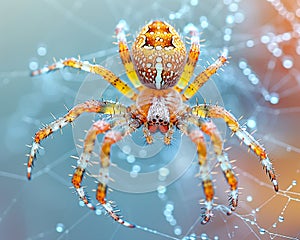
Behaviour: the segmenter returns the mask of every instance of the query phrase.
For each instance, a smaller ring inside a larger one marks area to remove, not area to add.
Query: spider
[[[86,135],[82,152],[72,177],[72,183],[81,200],[92,210],[96,209],[87,196],[81,183],[91,156],[97,135],[105,133],[100,150],[100,169],[97,178],[96,200],[114,220],[127,227],[132,228],[136,226],[120,217],[111,202],[106,199],[106,195],[109,181],[110,154],[111,146],[136,130],[141,127],[147,144],[154,142],[152,134],[158,131],[163,134],[165,144],[170,145],[174,129],[177,129],[189,137],[196,147],[197,152],[203,191],[205,196],[205,205],[202,215],[202,224],[208,223],[212,215],[214,190],[211,174],[208,167],[207,153],[205,135],[210,137],[217,160],[230,189],[229,196],[230,213],[237,208],[238,200],[238,181],[223,147],[223,141],[217,128],[212,119],[217,118],[223,119],[234,134],[258,156],[263,167],[267,172],[276,192],[278,191],[278,185],[273,167],[263,146],[239,124],[237,120],[229,111],[217,105],[204,103],[190,106],[188,101],[227,61],[228,50],[224,49],[220,56],[190,82],[200,53],[200,41],[199,32],[195,26],[189,26],[190,42],[190,48],[188,54],[184,43],[177,31],[171,25],[164,21],[156,20],[150,22],[143,27],[134,41],[130,53],[125,35],[126,23],[123,19],[117,25],[115,31],[118,43],[119,53],[127,75],[132,84],[134,89],[109,70],[100,65],[93,64],[73,58],[58,61],[51,65],[32,72],[32,76],[48,73],[66,67],[74,68],[99,75],[113,86],[125,96],[133,101],[132,105],[126,106],[118,102],[110,101],[89,100],[75,106],[63,116],[36,132],[28,157],[27,170],[27,178],[31,178],[32,167],[42,140],[72,122],[83,113],[88,112],[99,113],[112,116],[108,118],[101,118],[92,124]]]

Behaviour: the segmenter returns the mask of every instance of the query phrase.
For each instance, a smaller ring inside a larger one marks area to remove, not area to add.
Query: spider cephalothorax
[[[191,36],[191,43],[188,55],[185,46],[179,35],[172,26],[163,21],[152,21],[143,27],[133,44],[131,54],[128,48],[125,33],[125,21],[120,21],[116,28],[120,57],[125,68],[126,73],[134,88],[131,87],[109,70],[100,65],[93,64],[73,58],[62,60],[52,65],[33,72],[33,76],[49,72],[66,67],[70,67],[100,75],[124,95],[133,101],[133,105],[127,106],[117,102],[90,100],[75,106],[64,116],[56,120],[36,133],[31,148],[27,165],[27,175],[30,180],[33,163],[41,141],[59,129],[72,122],[84,112],[94,112],[113,116],[108,119],[104,117],[94,123],[88,131],[84,141],[83,152],[79,158],[75,171],[72,178],[72,183],[82,201],[91,209],[95,210],[94,206],[87,197],[81,183],[91,156],[97,135],[105,134],[100,151],[100,170],[96,177],[98,184],[95,197],[111,217],[118,222],[128,227],[134,227],[134,225],[120,218],[120,217],[106,198],[107,187],[109,183],[110,150],[112,145],[142,126],[145,140],[150,144],[153,142],[152,133],[159,131],[164,135],[164,143],[170,145],[174,129],[177,129],[189,137],[196,146],[205,200],[205,209],[203,213],[202,223],[207,223],[212,215],[214,192],[213,184],[207,161],[207,152],[204,134],[210,137],[217,160],[230,188],[229,198],[230,202],[230,211],[235,210],[238,202],[238,182],[227,155],[223,149],[223,141],[212,119],[217,118],[223,119],[234,134],[258,156],[262,165],[266,170],[274,186],[275,191],[278,191],[278,185],[272,164],[261,144],[257,141],[243,128],[239,124],[235,117],[222,107],[205,103],[190,106],[188,101],[215,72],[227,62],[227,50],[222,51],[222,55],[191,81],[200,51],[199,33],[196,27],[190,25],[189,31]]]

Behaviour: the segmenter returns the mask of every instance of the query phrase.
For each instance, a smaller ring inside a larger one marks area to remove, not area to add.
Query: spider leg
[[[229,112],[223,108],[219,106],[213,105],[202,104],[192,107],[192,114],[193,114],[202,118],[220,118],[224,120],[228,126],[236,136],[256,154],[260,159],[261,163],[266,170],[273,185],[276,192],[278,191],[278,184],[273,166],[267,155],[266,151],[260,143],[250,134],[240,126],[236,118]]]
[[[127,27],[127,23],[123,20],[121,20],[116,27],[115,31],[118,42],[119,50],[119,54],[123,64],[125,68],[126,73],[129,79],[136,89],[139,91],[143,90],[144,88],[139,79],[136,73],[134,65],[132,61],[127,43],[125,31]]]
[[[131,87],[129,86],[122,80],[114,74],[114,73],[100,65],[98,65],[92,64],[87,61],[83,61],[73,58],[68,58],[70,59],[61,60],[49,66],[46,66],[38,70],[32,72],[31,75],[34,76],[50,72],[67,67],[73,68],[92,73],[94,73],[101,76],[102,77],[124,95],[130,99],[134,101],[137,97],[137,95]]]
[[[212,121],[205,121],[201,119],[199,119],[199,126],[203,132],[209,136],[211,140],[213,145],[214,151],[215,152],[221,168],[226,179],[230,187],[230,193],[229,197],[231,209],[233,212],[237,206],[238,202],[238,191],[237,184],[238,186],[238,181],[233,171],[227,155],[223,150],[223,141],[220,135],[218,130],[215,125]]]
[[[87,134],[85,138],[83,151],[77,163],[77,166],[74,172],[72,179],[72,183],[81,200],[87,205],[90,209],[95,210],[95,207],[92,205],[87,197],[81,184],[86,169],[90,160],[91,155],[94,148],[95,142],[97,135],[106,132],[111,129],[111,125],[107,122],[102,120],[98,120],[98,121],[94,123],[87,133]]]
[[[183,72],[178,82],[174,87],[174,88],[177,92],[181,92],[188,84],[192,76],[200,54],[200,43],[199,32],[197,28],[193,25],[188,25],[189,29],[188,30],[191,36],[190,41],[191,39],[191,44],[188,57],[185,64]]]
[[[135,225],[124,220],[117,214],[117,210],[115,210],[110,201],[106,201],[107,185],[108,187],[109,176],[110,156],[111,146],[122,139],[127,135],[134,131],[136,129],[130,127],[126,130],[125,127],[121,127],[121,129],[117,130],[114,128],[106,133],[103,140],[100,152],[100,165],[101,165],[98,176],[96,176],[98,181],[98,186],[96,192],[96,198],[106,211],[114,220],[123,225],[130,228],[134,228]]]
[[[202,224],[206,224],[210,219],[212,215],[213,202],[214,194],[214,189],[212,181],[212,179],[206,159],[207,155],[207,152],[205,139],[203,133],[199,128],[195,128],[194,126],[186,124],[181,122],[177,126],[181,131],[189,137],[196,146],[197,150],[199,166],[200,166],[200,177],[202,181],[202,185],[205,196],[205,211],[203,214],[203,218],[201,222]]]
[[[127,108],[125,106],[118,103],[110,102],[103,102],[94,100],[90,100],[75,106],[64,116],[54,121],[48,125],[36,132],[29,156],[27,164],[27,178],[31,180],[31,174],[34,161],[41,141],[46,138],[54,132],[64,127],[68,124],[74,121],[80,115],[85,112],[89,112],[109,114],[123,114],[127,112]]]
[[[227,56],[228,52],[227,49],[224,49],[221,55],[215,62],[210,65],[203,71],[197,76],[195,78],[193,82],[189,84],[187,88],[185,90],[182,95],[182,99],[185,101],[189,100],[190,98],[194,96],[199,89],[209,80],[212,75],[216,73],[218,69],[222,67],[227,61]]]

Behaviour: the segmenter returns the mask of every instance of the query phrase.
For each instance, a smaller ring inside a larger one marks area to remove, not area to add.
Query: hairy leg
[[[224,120],[228,126],[236,136],[256,154],[260,159],[261,163],[266,170],[273,185],[276,192],[278,191],[278,184],[273,166],[267,155],[266,151],[260,143],[250,134],[240,126],[236,118],[230,113],[222,107],[214,105],[201,104],[196,106],[192,107],[191,112],[192,110],[193,115],[203,118],[220,118]]]
[[[189,100],[190,98],[194,96],[199,89],[209,80],[211,76],[217,72],[217,70],[221,68],[227,61],[227,49],[224,49],[224,50],[221,55],[215,62],[210,65],[202,72],[197,76],[195,78],[193,82],[189,84],[187,88],[185,90],[182,95],[182,99],[185,101]]]
[[[206,158],[207,156],[206,144],[204,136],[201,130],[192,125],[189,125],[185,123],[179,123],[178,128],[191,139],[194,144],[196,145],[199,165],[200,171],[200,177],[202,181],[202,185],[205,197],[205,211],[203,215],[203,218],[201,222],[202,224],[206,224],[210,219],[212,215],[213,202],[214,194],[214,189],[212,181],[212,178],[208,167]]]
[[[118,42],[119,50],[119,54],[123,64],[125,68],[126,73],[129,79],[135,88],[140,91],[144,88],[139,79],[136,73],[134,65],[132,61],[127,43],[126,36],[125,32],[127,27],[127,23],[123,20],[121,20],[116,27],[115,31]]]
[[[215,152],[222,171],[230,187],[230,193],[229,198],[230,202],[231,210],[235,210],[237,206],[238,202],[238,191],[237,184],[238,186],[238,181],[233,171],[227,155],[223,150],[223,141],[215,125],[212,121],[206,121],[200,120],[199,123],[201,130],[209,136],[211,140],[213,145],[214,151]]]
[[[64,116],[54,121],[48,125],[38,131],[35,135],[34,140],[32,144],[30,153],[28,157],[27,168],[27,175],[28,179],[31,179],[31,175],[32,169],[37,152],[41,141],[46,138],[53,133],[71,123],[80,115],[85,112],[89,112],[109,114],[124,114],[127,112],[127,108],[119,103],[111,102],[103,102],[94,100],[90,100],[75,106]]]
[[[197,63],[199,55],[200,55],[200,40],[199,36],[200,34],[197,28],[193,25],[189,25],[187,30],[188,30],[191,36],[190,41],[191,39],[191,44],[188,57],[182,74],[178,82],[174,87],[175,91],[181,92],[188,84],[194,72],[195,67]]]
[[[113,86],[118,90],[124,95],[130,99],[134,101],[137,97],[137,95],[131,87],[129,86],[112,72],[109,70],[100,65],[98,65],[92,64],[87,61],[82,61],[78,59],[72,58],[68,58],[70,59],[61,60],[49,66],[46,66],[41,69],[32,72],[31,75],[34,76],[50,72],[55,71],[59,69],[63,69],[64,67],[68,67],[73,68],[92,73],[99,75]]]
[[[107,189],[109,180],[110,153],[112,145],[124,138],[127,135],[136,129],[123,127],[119,130],[113,129],[106,133],[104,138],[102,142],[100,153],[100,168],[99,173],[96,177],[98,181],[98,186],[96,192],[96,198],[98,201],[104,208],[107,212],[114,220],[123,225],[130,228],[134,228],[135,225],[124,220],[118,215],[117,211],[112,206],[109,201],[106,200]]]
[[[107,122],[102,120],[98,120],[100,121],[95,122],[92,126],[88,131],[85,138],[83,151],[77,163],[77,166],[74,172],[72,179],[72,183],[82,201],[90,208],[95,211],[95,208],[90,202],[86,195],[82,186],[81,187],[81,183],[87,167],[89,163],[95,143],[97,135],[100,134],[104,133],[110,130],[111,128],[110,124]]]

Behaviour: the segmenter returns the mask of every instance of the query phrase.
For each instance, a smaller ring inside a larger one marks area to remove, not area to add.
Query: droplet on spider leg
[[[63,232],[65,227],[63,223],[57,223],[56,227],[56,231],[59,233]]]
[[[293,186],[296,186],[297,185],[297,181],[295,180],[293,180],[292,183]]]

